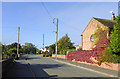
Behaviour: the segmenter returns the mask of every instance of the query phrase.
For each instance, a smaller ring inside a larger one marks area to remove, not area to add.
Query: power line
[[[41,1],[41,3],[49,16],[52,20],[54,19],[51,15],[44,3],[44,2]]]
[[[42,0],[41,1],[41,2],[44,8],[51,19],[54,20],[56,18],[53,18],[47,8]],[[69,25],[71,29],[73,29],[77,31],[78,31],[78,29],[70,25]],[[66,23],[62,21],[64,24]],[[53,22],[53,24],[54,24],[54,23]]]

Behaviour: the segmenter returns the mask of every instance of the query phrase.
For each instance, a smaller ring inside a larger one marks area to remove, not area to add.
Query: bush
[[[45,51],[44,53],[43,51],[43,57],[48,57],[52,56],[52,53],[48,52],[49,51]]]
[[[80,50],[78,51],[72,51],[68,52],[68,54],[66,56],[67,60],[72,61],[74,58],[75,60],[76,61],[85,62],[93,64],[93,63],[97,63],[93,61],[89,58],[94,57],[95,59],[96,60],[97,60],[101,54],[101,51],[91,50]]]
[[[67,51],[76,51],[76,49],[65,49],[61,51],[60,50],[60,54],[65,55],[67,54]]]
[[[110,51],[108,48],[104,50],[100,56],[98,60],[101,62],[105,62],[116,63],[120,63],[120,56],[117,55],[111,52]]]
[[[43,54],[43,57],[45,57],[45,54]]]
[[[12,53],[12,56],[15,57],[17,55],[14,53]]]
[[[41,54],[41,50],[40,49],[37,53],[37,54]]]
[[[78,50],[82,50],[82,48],[78,48],[80,49],[76,49]]]

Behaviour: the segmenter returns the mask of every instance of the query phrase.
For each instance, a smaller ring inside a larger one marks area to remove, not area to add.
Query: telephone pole
[[[17,50],[17,56],[19,59],[19,35],[20,27],[18,27],[18,39]]]
[[[43,35],[43,52],[44,50],[44,33]]]
[[[57,19],[56,30],[56,60],[57,58],[57,44],[58,32],[58,17]]]

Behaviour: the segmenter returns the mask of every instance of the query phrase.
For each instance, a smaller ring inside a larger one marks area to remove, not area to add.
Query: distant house
[[[49,52],[49,46],[46,46],[46,47],[39,49],[44,52],[47,51]]]
[[[113,29],[114,24],[115,26],[115,20],[114,22],[115,18],[114,13],[111,20],[97,18],[93,17],[83,32],[81,36],[82,40],[82,50],[91,50],[92,48],[91,47],[94,40],[93,33],[94,35],[95,30],[97,30],[97,26],[100,25],[102,25],[99,27],[103,27]],[[109,37],[109,33],[108,32],[107,37]]]
[[[82,47],[81,43],[80,45],[75,45],[75,49],[78,50],[79,48],[83,48]]]

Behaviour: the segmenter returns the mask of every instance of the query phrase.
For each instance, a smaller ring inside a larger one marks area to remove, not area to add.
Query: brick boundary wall
[[[57,55],[57,59],[58,58],[66,59],[66,55]],[[52,54],[52,57],[56,57],[56,55],[54,54]]]
[[[89,63],[85,61],[78,61],[80,60],[76,61],[75,59],[71,59],[73,60],[68,60],[70,61],[79,63],[83,63],[89,65],[95,66],[99,67],[113,70],[120,71],[120,63],[111,63],[105,62],[101,63],[100,67],[98,64],[94,63]],[[67,61],[67,56],[69,52],[67,52],[67,55],[57,55],[58,58],[66,59]],[[81,51],[76,51],[78,52],[74,51],[72,52],[79,53]],[[52,57],[56,57],[55,53],[54,55],[53,53]],[[77,53],[76,55],[78,55]],[[84,51],[84,50],[83,49],[83,51]],[[91,51],[91,50],[90,49],[90,51]],[[88,50],[88,52],[89,52],[89,51]]]
[[[82,63],[90,65],[104,68],[113,70],[120,71],[120,63],[114,63],[102,62],[100,66],[95,62],[92,61],[95,60],[93,61],[97,60],[93,58],[98,57],[100,56],[97,54],[100,54],[100,51],[86,50],[81,50],[79,51],[72,51],[67,53],[66,58],[68,61],[74,61],[72,62]],[[82,57],[83,59],[81,61],[81,59]],[[88,54],[89,54],[89,55],[88,56]],[[80,55],[82,56],[79,56]],[[94,59],[91,59],[92,58]],[[81,57],[81,58],[80,58],[80,57]]]
[[[120,71],[120,63],[111,63],[105,62],[101,63],[100,67],[98,64],[93,64],[85,62],[83,62],[72,60],[72,62],[83,63],[89,65],[95,66],[108,69],[113,70]]]

